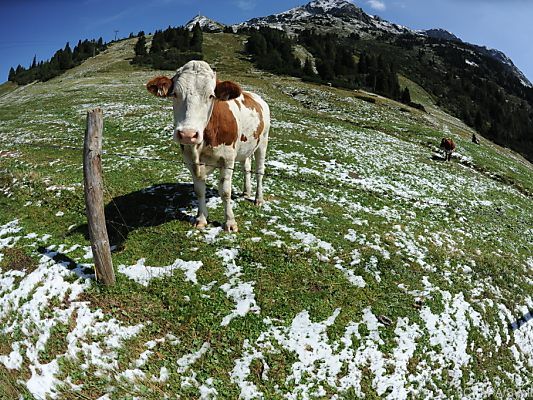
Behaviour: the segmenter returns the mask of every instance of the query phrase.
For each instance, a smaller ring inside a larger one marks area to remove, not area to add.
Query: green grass
[[[220,398],[238,398],[240,390],[229,374],[250,347],[263,352],[263,359],[253,358],[248,379],[269,399],[300,390],[291,375],[299,356],[281,341],[294,320],[305,310],[313,323],[323,323],[339,308],[339,316],[325,329],[329,345],[341,344],[351,323],[358,323],[357,335],[350,336],[355,350],[374,342],[375,330],[362,320],[366,312],[391,319],[391,326],[379,325],[376,348],[385,359],[385,375],[394,373],[393,355],[398,346],[398,319],[405,318],[420,329],[414,354],[406,362],[407,375],[418,376],[425,370],[431,375],[418,396],[427,397],[442,390],[447,398],[456,398],[473,387],[468,381],[500,383],[511,393],[527,389],[528,355],[520,353],[523,370],[517,368],[512,348],[516,338],[502,321],[498,305],[503,305],[518,319],[531,296],[530,277],[533,175],[531,164],[505,149],[484,141],[480,147],[470,142],[470,129],[436,108],[422,88],[402,78],[415,100],[427,106],[428,114],[380,97],[375,104],[356,98],[361,94],[302,82],[257,71],[242,52],[243,37],[225,34],[205,34],[205,59],[216,67],[218,79],[232,79],[266,97],[273,115],[265,193],[267,202],[263,210],[236,196],[235,210],[240,231],[238,235],[219,234],[212,243],[191,227],[185,214],[192,211],[192,186],[177,145],[171,142],[171,103],[148,95],[143,85],[153,76],[174,71],[150,71],[130,66],[134,40],[121,41],[102,54],[50,82],[36,84],[0,98],[0,189],[0,225],[18,218],[22,234],[52,235],[36,247],[36,239],[22,237],[12,249],[2,249],[1,274],[10,269],[33,271],[40,256],[38,246],[89,246],[83,197],[81,151],[86,110],[100,105],[105,111],[104,164],[106,214],[116,229],[110,229],[114,265],[133,265],[143,257],[147,266],[171,265],[177,258],[203,261],[194,286],[180,271],[143,287],[117,272],[117,286],[106,288],[93,284],[75,299],[103,312],[101,322],[115,318],[122,327],[144,324],[143,328],[114,350],[117,367],[102,374],[96,364],[84,369],[66,354],[65,336],[76,327],[76,313],[62,323],[57,316],[72,304],[67,296],[57,295],[42,313],[55,322],[39,358],[41,363],[59,360],[61,381],[70,375],[72,383],[81,385],[80,398],[97,398],[113,387],[112,399],[179,397],[199,398],[199,386],[211,378]],[[252,282],[259,313],[234,318],[227,327],[219,324],[236,306],[220,287],[231,281],[217,252],[224,248],[239,249],[235,262],[241,268],[240,282]],[[444,363],[454,364],[432,340],[423,316],[429,313],[439,316],[436,329],[461,338],[461,323],[466,324],[469,361],[458,384],[439,372]],[[380,398],[369,360],[358,366],[361,373],[360,386],[340,393],[340,398]],[[20,371],[7,371],[0,365],[0,396],[29,395],[16,379],[29,380],[27,360]],[[154,346],[148,362],[139,368],[146,376],[134,384],[121,376],[147,348],[146,343],[172,333],[180,342],[172,345],[168,339]],[[461,155],[448,164],[431,155],[443,136],[453,135]],[[211,349],[184,372],[178,372],[177,359],[199,350],[206,341]],[[309,370],[302,381],[323,386],[325,399],[338,391],[328,382],[318,382]],[[66,253],[60,261],[84,263],[85,247]],[[211,228],[224,222],[221,204],[210,210]],[[471,318],[478,312],[491,334],[487,337]],[[22,324],[15,312],[1,320],[0,330],[9,323]],[[353,286],[347,278],[348,271],[364,280],[365,287]],[[153,382],[163,366],[169,370],[168,382]],[[105,348],[107,334],[84,339]],[[208,179],[209,195],[216,198],[216,177]],[[237,172],[234,181],[235,195],[242,189],[242,176]],[[467,316],[459,321],[461,300],[468,303]],[[525,381],[521,388],[508,375],[522,376]],[[194,372],[198,385],[182,385]],[[337,379],[341,379],[350,369],[346,361]],[[69,386],[63,385],[61,398],[69,398]],[[504,340],[498,347],[493,339],[496,333]],[[200,288],[216,280],[210,290]],[[11,350],[0,346],[0,356]],[[281,336],[271,336],[276,328]]]

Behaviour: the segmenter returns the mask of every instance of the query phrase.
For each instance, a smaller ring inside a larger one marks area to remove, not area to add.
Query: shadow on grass
[[[115,251],[121,250],[130,232],[142,227],[158,226],[174,220],[181,220],[191,222],[195,218],[186,213],[186,208],[196,204],[196,198],[192,184],[187,183],[164,183],[155,185],[133,192],[113,198],[105,207],[106,224],[110,242]],[[87,223],[77,227],[73,232],[84,234],[87,240],[89,239]],[[216,196],[218,192],[207,187],[206,194],[206,199]]]
[[[446,162],[446,159],[440,154],[433,153],[431,157],[431,158],[433,161],[437,161]]]
[[[85,264],[76,262],[76,261],[65,254],[43,246],[39,246],[37,250],[42,255],[47,257],[71,271],[79,277],[84,278],[90,278],[94,279],[94,270],[92,267]]]

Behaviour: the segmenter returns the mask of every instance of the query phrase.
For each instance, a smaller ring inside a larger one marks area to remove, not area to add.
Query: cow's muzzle
[[[175,137],[178,142],[182,144],[198,144],[200,141],[200,136],[198,131],[193,129],[184,129],[182,130],[177,130],[175,134]]]

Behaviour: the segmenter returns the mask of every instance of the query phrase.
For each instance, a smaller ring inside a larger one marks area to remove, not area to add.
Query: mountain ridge
[[[372,33],[387,33],[397,35],[405,34],[420,35],[445,40],[463,42],[460,38],[454,34],[442,28],[435,28],[424,30],[416,30],[394,23],[385,20],[377,16],[372,16],[366,13],[359,7],[351,1],[345,0],[314,0],[306,4],[292,8],[283,12],[262,17],[256,17],[241,23],[232,25],[235,29],[265,26],[283,30],[291,34],[297,29],[301,29],[307,24],[316,24],[316,22],[325,22],[333,25],[331,30],[338,32],[357,33],[363,36],[372,36]],[[524,86],[533,87],[532,83],[519,68],[515,66],[511,59],[500,50],[488,48],[484,46],[465,42],[477,48],[482,52],[492,57],[508,67],[511,72],[518,77]]]
[[[229,26],[235,31],[239,29],[266,26],[294,34],[294,30],[302,28],[301,24],[321,22],[332,24],[332,18],[340,19],[338,27],[332,30],[341,32],[356,33],[363,36],[368,34],[367,30],[398,35],[405,34],[419,35],[454,42],[461,42],[474,46],[481,52],[490,56],[505,65],[513,74],[517,76],[522,84],[527,87],[533,87],[531,82],[503,51],[476,44],[465,42],[453,33],[441,28],[434,28],[423,30],[415,30],[383,19],[377,15],[371,16],[353,2],[348,0],[314,0],[303,5],[294,7],[283,12],[261,17],[255,17],[240,23],[228,25],[221,23],[211,18],[199,14],[186,23],[185,27],[191,31],[197,22],[203,29],[213,32],[221,32]],[[311,21],[317,19],[321,21]]]

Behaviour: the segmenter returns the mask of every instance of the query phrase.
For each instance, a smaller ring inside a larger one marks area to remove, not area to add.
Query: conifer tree
[[[59,57],[59,68],[62,70],[66,70],[72,67],[73,66],[73,62],[72,51],[68,42],[67,43],[64,49],[65,50],[60,50]]]
[[[315,71],[313,69],[312,63],[310,59],[308,58],[307,57],[303,67],[303,76],[310,77],[315,77],[316,75]]]
[[[409,104],[411,101],[410,91],[409,91],[408,87],[405,87],[402,93],[401,98],[401,102],[405,104]]]
[[[136,56],[143,57],[147,55],[146,44],[146,39],[144,35],[141,35],[136,43],[134,48]]]
[[[198,52],[202,52],[203,33],[201,28],[199,22],[197,22],[194,27],[192,31],[192,37],[190,43],[190,49],[193,51]]]

